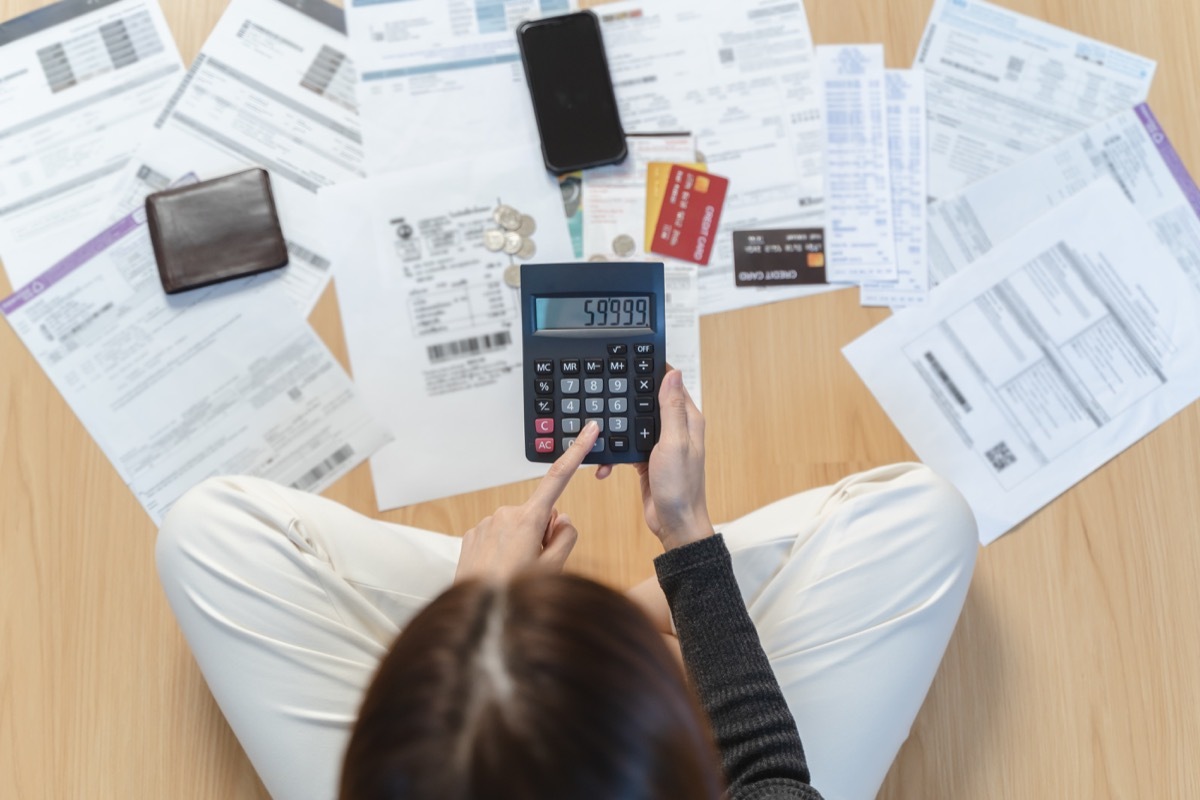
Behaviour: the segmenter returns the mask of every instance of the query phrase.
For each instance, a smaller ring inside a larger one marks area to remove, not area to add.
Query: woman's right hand
[[[640,477],[645,519],[650,529],[661,541],[666,551],[712,535],[714,531],[708,514],[705,489],[704,456],[704,419],[683,384],[679,370],[670,370],[664,378],[658,396],[660,412],[660,436],[650,455],[649,462],[635,464]]]

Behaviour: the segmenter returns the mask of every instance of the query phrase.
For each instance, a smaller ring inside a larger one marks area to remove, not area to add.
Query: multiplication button
[[[654,381],[653,377],[638,377],[634,379],[635,389],[638,394],[653,394],[654,390]]]

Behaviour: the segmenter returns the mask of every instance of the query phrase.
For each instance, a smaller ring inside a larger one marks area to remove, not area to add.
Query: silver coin
[[[614,239],[612,244],[613,250],[619,257],[627,257],[633,254],[636,248],[635,240],[627,234],[621,234]]]
[[[503,280],[510,287],[515,289],[520,288],[520,268],[518,264],[513,264],[506,268],[503,274]]]
[[[519,225],[516,232],[525,237],[531,236],[537,229],[536,221],[529,215],[521,214]]]
[[[521,248],[525,240],[516,232],[511,231],[504,234],[503,252],[510,255],[515,255]]]
[[[486,229],[483,234],[483,239],[485,247],[492,252],[497,252],[501,250],[505,243],[505,232],[501,229]]]
[[[522,260],[529,260],[534,256],[537,250],[534,240],[530,239],[525,239],[521,247],[515,256]]]
[[[588,262],[606,262],[609,260],[607,256],[602,254],[594,254],[588,258]]]
[[[515,231],[521,225],[521,217],[520,213],[510,206],[504,205],[500,205],[493,213],[494,220],[504,228],[509,231]]]

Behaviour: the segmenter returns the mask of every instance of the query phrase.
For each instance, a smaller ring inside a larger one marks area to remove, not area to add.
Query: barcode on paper
[[[349,445],[344,445],[323,461],[291,484],[294,489],[306,490],[318,482],[354,455],[354,449]]]
[[[1016,462],[1017,459],[1005,442],[1001,441],[991,448],[985,454],[991,465],[996,472],[1000,472],[1012,464]]]
[[[963,409],[966,413],[971,411],[971,405],[931,351],[924,354],[925,359],[932,370],[943,384],[947,391]]]
[[[321,270],[327,270],[331,264],[329,260],[295,242],[290,240],[286,240],[286,247],[289,255],[304,261]]]
[[[431,365],[458,358],[474,356],[504,348],[511,344],[512,340],[511,334],[507,331],[503,331],[493,334],[480,336],[439,344],[427,346],[427,354]]]

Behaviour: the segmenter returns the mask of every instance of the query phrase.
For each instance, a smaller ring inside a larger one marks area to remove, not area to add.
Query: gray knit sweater
[[[722,759],[730,800],[782,800],[786,798],[821,800],[821,795],[812,787],[800,737],[734,579],[730,555],[722,536],[716,535],[668,552],[655,559],[656,574],[669,604],[687,669],[701,702],[709,716]]]

